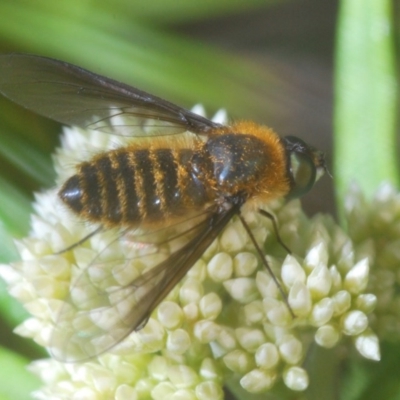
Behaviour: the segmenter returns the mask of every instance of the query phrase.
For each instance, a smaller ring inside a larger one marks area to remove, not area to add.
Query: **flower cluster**
[[[376,296],[376,305],[374,313],[370,317],[371,325],[377,333],[380,339],[395,341],[400,340],[400,296],[398,289],[400,282],[399,266],[400,262],[400,195],[390,183],[383,183],[377,191],[372,201],[368,201],[357,186],[353,185],[347,199],[345,206],[347,224],[350,238],[354,244],[355,258],[368,258],[371,269],[368,290]]]
[[[376,212],[376,221],[372,223],[360,218],[357,202],[362,202],[360,195],[352,194],[357,199],[347,206],[350,237],[329,217],[320,215],[310,219],[302,213],[299,201],[266,205],[278,222],[280,238],[293,252],[289,255],[279,244],[270,220],[257,213],[247,212],[244,216],[287,296],[284,300],[275,282],[258,258],[253,245],[239,220],[233,219],[188,273],[158,306],[143,329],[131,333],[116,346],[95,358],[79,363],[64,363],[51,358],[32,363],[31,370],[42,378],[45,387],[34,394],[39,399],[69,398],[74,399],[223,399],[223,383],[234,376],[248,393],[266,392],[280,379],[289,390],[302,391],[308,387],[309,377],[303,363],[312,341],[325,348],[333,348],[344,337],[350,337],[359,353],[366,358],[376,360],[380,358],[378,338],[369,325],[369,315],[379,315],[376,306],[386,307],[389,302],[396,304],[394,293],[385,296],[388,287],[393,288],[396,276],[392,266],[397,256],[395,240],[389,241],[383,250],[371,252],[372,231],[380,220],[381,229],[393,222]],[[9,266],[1,266],[0,273],[8,283],[10,293],[22,303],[32,316],[16,329],[17,333],[33,339],[56,355],[57,336],[60,310],[65,310],[71,289],[109,239],[110,232],[101,231],[82,244],[67,252],[57,253],[91,232],[93,228],[81,222],[61,205],[53,189],[37,196],[30,237],[17,242],[22,261]],[[77,155],[89,156],[96,149],[107,150],[123,144],[126,138],[75,129],[66,129],[62,147],[54,158],[59,184],[72,174]],[[116,272],[111,263],[108,271],[96,270],[92,275],[110,278],[114,286],[133,279],[140,270],[127,267]],[[117,240],[107,247],[107,258],[120,259],[126,256]],[[369,267],[384,262],[389,266],[383,272],[374,271],[375,280],[371,283]],[[387,316],[382,315],[373,322],[379,331],[389,332],[390,328],[383,322]],[[97,327],[110,316],[101,314],[102,304],[93,304],[93,309],[99,309]],[[131,254],[137,252],[140,261],[143,248],[130,248]],[[387,197],[385,201],[395,206],[395,201]],[[362,209],[375,208],[363,202]],[[381,194],[376,201],[384,201]],[[393,238],[397,232],[394,224]]]

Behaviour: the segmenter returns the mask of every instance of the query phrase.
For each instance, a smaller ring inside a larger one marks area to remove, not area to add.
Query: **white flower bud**
[[[321,326],[327,323],[332,318],[334,311],[334,302],[329,298],[325,298],[320,301],[314,305],[310,317],[310,322],[315,326]]]
[[[155,356],[151,361],[148,366],[147,368],[148,370],[149,376],[159,381],[168,379],[167,378],[168,368],[168,361],[166,357],[159,356]]]
[[[191,340],[189,335],[187,331],[182,329],[178,329],[168,333],[166,345],[167,350],[175,354],[184,354],[189,348],[191,344]]]
[[[198,303],[203,295],[204,292],[203,287],[200,282],[189,277],[183,284],[179,292],[180,300],[183,305],[186,305],[192,303]]]
[[[342,314],[348,310],[351,306],[351,296],[349,292],[344,290],[342,290],[335,293],[332,297],[332,298],[334,309],[334,316],[337,316]]]
[[[197,400],[221,400],[224,398],[224,394],[222,389],[220,385],[216,382],[212,381],[205,381],[207,382],[202,382],[197,385],[195,389],[195,392]]]
[[[241,303],[247,303],[254,300],[258,297],[258,293],[256,285],[255,280],[251,278],[241,278],[231,279],[222,283],[225,288],[233,299],[234,299]]]
[[[220,313],[222,309],[222,302],[220,298],[216,293],[212,292],[211,292],[202,297],[199,303],[199,308],[202,315],[204,319],[216,319]]]
[[[205,261],[201,259],[199,259],[194,265],[187,273],[187,276],[192,278],[200,282],[202,282],[206,279],[207,275],[207,269]]]
[[[223,357],[223,361],[227,368],[234,372],[243,374],[249,371],[254,365],[253,359],[247,351],[237,349],[230,352]]]
[[[290,290],[288,297],[288,301],[295,315],[299,317],[308,315],[312,307],[312,301],[310,292],[307,286],[303,282],[299,281],[294,283]]]
[[[243,249],[248,239],[248,236],[241,223],[238,221],[231,224],[225,229],[220,238],[219,242],[223,250],[231,253],[233,252],[237,252]]]
[[[292,317],[290,313],[286,304],[281,301],[271,298],[266,298],[263,300],[264,310],[265,314],[271,323],[277,326],[284,327],[289,325],[292,321]]]
[[[199,309],[196,303],[190,303],[183,307],[183,311],[185,315],[185,318],[191,321],[197,320],[199,316]]]
[[[321,298],[327,295],[331,288],[332,282],[332,278],[326,265],[321,263],[313,269],[307,279],[307,285],[313,297],[317,298]]]
[[[380,351],[379,340],[376,334],[374,334],[371,330],[367,330],[356,337],[355,341],[355,345],[360,354],[366,358],[371,360],[378,361],[381,359]]]
[[[258,348],[255,354],[255,359],[257,366],[258,366],[264,369],[272,369],[277,365],[280,360],[280,356],[277,348],[274,344],[270,343],[264,343]]]
[[[98,365],[94,365],[82,364],[76,371],[78,376],[85,381],[90,381],[96,391],[102,393],[106,392],[111,387],[116,387],[117,378],[114,371],[108,369],[102,366]]]
[[[306,370],[300,367],[295,366],[286,369],[283,374],[283,379],[286,386],[290,389],[294,391],[303,391],[308,388],[309,382],[309,378]]]
[[[225,109],[221,108],[216,112],[212,118],[212,121],[220,124],[225,125],[229,122],[229,118],[228,117],[227,112]],[[207,117],[207,116],[204,110],[203,112],[205,113],[201,114],[201,115],[205,117]]]
[[[40,260],[40,267],[43,273],[54,277],[60,279],[69,279],[71,270],[70,272],[71,267],[69,262],[65,259],[54,255],[51,256],[48,256]]]
[[[357,295],[356,301],[355,303],[357,308],[364,312],[364,313],[369,314],[376,308],[377,302],[377,296],[371,293],[367,293],[369,294],[362,294],[358,296]]]
[[[242,377],[240,381],[241,386],[247,391],[251,393],[257,393],[264,392],[271,388],[274,383],[276,379],[276,374],[274,373],[259,369],[254,369]]]
[[[298,364],[303,356],[303,346],[300,340],[294,336],[288,334],[283,337],[279,342],[279,351],[282,357],[287,363],[292,364]]]
[[[352,241],[348,238],[346,238],[346,241],[342,247],[340,251],[340,254],[338,264],[338,268],[342,271],[349,271],[354,264],[354,258],[355,256]]]
[[[218,380],[219,378],[219,371],[215,361],[211,358],[204,358],[200,366],[199,372],[201,377],[207,380]]]
[[[175,393],[176,389],[172,383],[168,382],[162,382],[158,384],[151,390],[151,398],[156,399],[166,399],[173,395]]]
[[[364,258],[355,265],[347,274],[344,281],[344,286],[350,293],[357,294],[364,290],[368,284],[369,272],[369,268],[368,259]]]
[[[235,333],[234,329],[229,329],[225,327],[222,327],[220,332],[219,333],[217,341],[224,349],[228,350],[232,350],[236,348],[237,344],[236,336]]]
[[[26,337],[34,337],[43,327],[43,323],[39,320],[35,318],[28,318],[19,325],[14,329],[14,332],[21,336]]]
[[[9,285],[17,284],[20,280],[20,274],[15,267],[15,264],[13,268],[10,265],[0,264],[0,277]],[[23,265],[24,263],[20,262],[22,263],[14,263],[17,264]]]
[[[266,340],[264,333],[260,330],[256,329],[243,328],[239,328],[235,330],[236,337],[241,346],[245,349],[250,352],[254,352],[259,346],[263,344]]]
[[[341,323],[342,323],[342,328],[344,334],[353,336],[358,335],[366,329],[368,325],[368,319],[366,315],[361,311],[357,310],[353,310],[343,315]]]
[[[329,268],[329,272],[331,276],[332,285],[331,290],[334,292],[340,290],[342,287],[342,278],[336,266],[334,265]]]
[[[252,253],[248,252],[241,252],[236,255],[233,260],[234,270],[235,276],[240,277],[244,277],[253,274],[256,269],[258,265],[258,261],[256,256]]]
[[[199,378],[195,371],[191,368],[185,365],[170,365],[168,369],[168,377],[171,382],[175,387],[180,388],[186,388],[194,386],[198,382]]]
[[[50,308],[49,310],[48,302],[44,299],[37,299],[24,304],[24,306],[27,311],[32,315],[39,318],[48,319],[50,318],[52,314]]]
[[[249,325],[255,324],[261,322],[265,317],[263,304],[261,300],[255,300],[250,303],[245,305],[243,308],[243,310],[246,322]]]
[[[164,345],[164,341],[165,331],[163,327],[159,322],[152,318],[151,317],[143,329],[142,329],[137,332],[137,336],[140,341],[143,350],[152,351],[159,351]]]
[[[228,352],[226,348],[225,348],[217,341],[211,341],[209,344],[209,345],[211,352],[212,355],[214,359],[219,359],[223,357]]]
[[[212,321],[205,320],[201,320],[201,321],[196,322],[193,332],[196,338],[202,343],[208,343],[214,340],[216,340],[221,330],[221,327]]]
[[[256,275],[255,283],[259,292],[263,298],[270,297],[274,298],[278,296],[279,290],[276,284],[268,272],[260,271],[258,271]]]
[[[159,306],[157,310],[157,317],[159,321],[165,328],[170,329],[174,329],[178,327],[182,323],[183,317],[183,312],[177,303],[170,301],[163,301]]]
[[[327,348],[331,348],[335,346],[338,342],[340,338],[340,334],[336,328],[331,325],[327,324],[322,326],[316,331],[315,335],[315,339],[316,343],[322,347]]]
[[[17,299],[23,303],[26,302],[30,301],[36,298],[36,293],[34,285],[28,282],[20,282],[16,284],[15,284],[9,288],[9,292],[11,296]],[[68,285],[64,285],[64,290],[57,290],[57,296],[60,296],[60,292],[64,292],[64,297],[68,290]]]
[[[296,283],[305,283],[306,279],[306,274],[304,270],[295,258],[291,255],[287,255],[283,263],[281,272],[281,276],[282,280],[287,288],[291,287]]]
[[[230,255],[224,252],[220,252],[213,257],[209,262],[207,266],[207,270],[210,277],[212,279],[216,282],[221,282],[225,281],[230,278],[233,272],[233,261]]]
[[[205,109],[203,105],[198,103],[199,104],[195,104],[191,109],[192,112],[203,117],[206,117],[207,115]],[[222,111],[224,110],[220,110],[218,112]],[[214,117],[215,119],[215,116]]]
[[[305,258],[304,263],[310,271],[311,270],[312,270],[320,265],[320,264],[325,265],[327,264],[328,256],[325,244],[323,242],[319,242],[318,244],[309,250]]]

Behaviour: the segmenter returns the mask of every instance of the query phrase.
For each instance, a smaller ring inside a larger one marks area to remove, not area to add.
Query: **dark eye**
[[[292,198],[300,197],[309,191],[313,186],[317,177],[317,167],[315,163],[314,150],[301,140],[295,137],[285,137],[286,147],[288,159],[288,172],[291,183],[291,189],[287,197]]]
[[[295,152],[290,155],[290,168],[291,176],[293,180],[293,186],[288,196],[291,198],[302,196],[310,190],[314,184],[316,179],[316,169],[314,164],[311,158],[307,155],[302,153],[297,153]]]

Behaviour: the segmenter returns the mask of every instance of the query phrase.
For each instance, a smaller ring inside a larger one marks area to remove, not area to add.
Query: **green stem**
[[[397,105],[397,89],[391,16],[392,9],[390,0],[342,0],[340,7],[336,54],[335,109],[334,123],[335,127],[335,142],[334,177],[336,181],[338,204],[343,204],[344,195],[353,180],[370,196],[382,181],[388,181],[394,184],[398,183],[395,136]]]

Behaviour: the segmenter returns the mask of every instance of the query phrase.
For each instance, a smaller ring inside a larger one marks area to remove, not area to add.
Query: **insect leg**
[[[259,208],[259,213],[264,216],[271,220],[273,227],[277,240],[282,247],[290,254],[292,254],[291,250],[288,247],[282,240],[279,234],[278,227],[274,215],[264,210],[260,209]]]
[[[88,234],[76,242],[69,246],[53,254],[57,255],[62,254],[77,247],[92,237],[96,234],[100,232],[103,228],[103,226],[99,226],[93,231]]]
[[[296,317],[293,311],[288,302],[287,295],[282,286],[277,279],[270,266],[262,251],[257,242],[250,228],[240,213],[239,217],[243,225],[258,253],[260,257],[262,262],[268,271],[278,288],[285,302],[292,317],[294,318]]]

